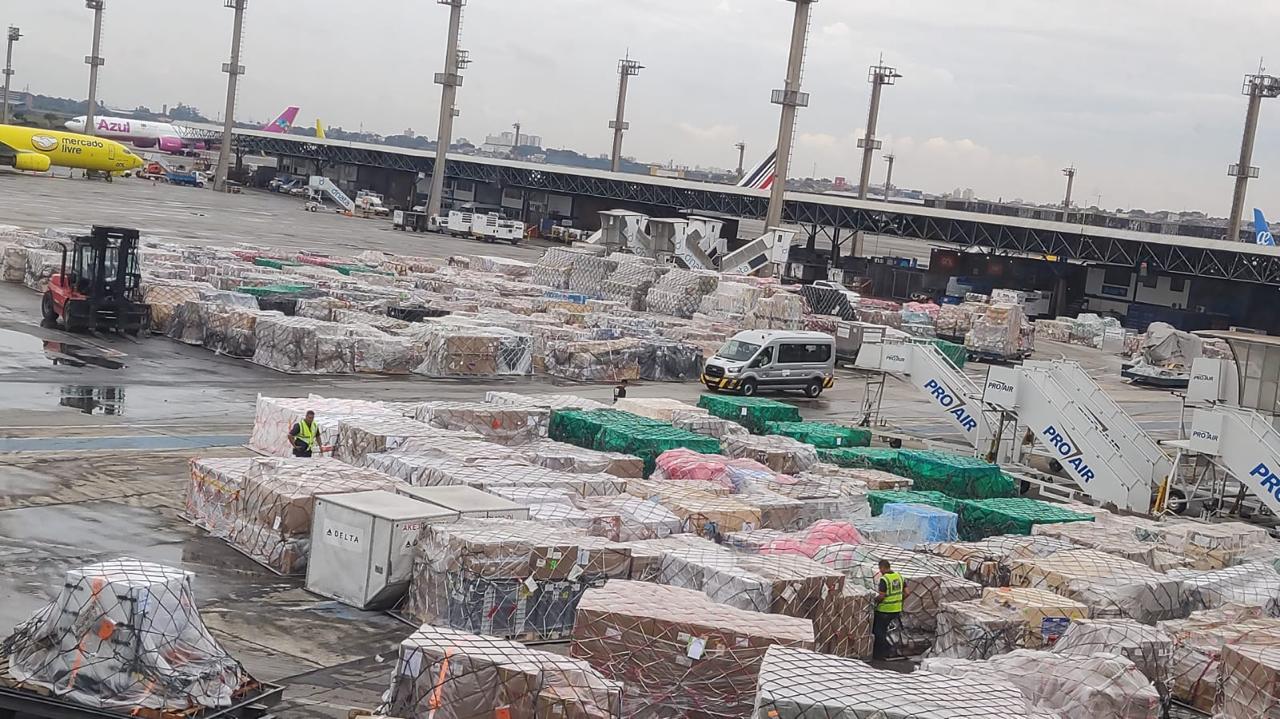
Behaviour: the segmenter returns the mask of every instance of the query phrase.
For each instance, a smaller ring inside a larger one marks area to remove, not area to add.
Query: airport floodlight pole
[[[234,10],[234,16],[230,62],[223,65],[223,72],[228,74],[227,94],[221,142],[214,180],[214,190],[220,192],[225,190],[230,168],[230,160],[232,151],[235,108],[239,76],[244,74],[244,67],[240,63],[244,16],[248,0],[224,0],[224,6]]]
[[[885,183],[884,197],[886,202],[889,202],[892,179],[893,170],[896,157],[892,152],[883,157],[887,164],[887,171]]]
[[[94,10],[94,24],[92,46],[92,54],[85,57],[85,63],[89,65],[90,69],[87,110],[85,125],[85,132],[90,135],[96,134],[95,121],[97,94],[98,70],[104,63],[104,59],[100,55],[102,23],[105,0],[86,0],[85,7]]]
[[[18,27],[10,26],[7,33],[7,45],[5,66],[3,70],[4,79],[3,88],[3,109],[0,115],[0,124],[9,124],[11,78],[14,73],[12,66],[13,46],[22,37]]]
[[[514,156],[516,149],[520,146],[521,132],[521,122],[517,122],[512,125],[515,131],[512,148],[512,153]]]
[[[638,75],[644,66],[635,61],[630,59],[628,54],[624,59],[620,60],[618,65],[619,81],[616,116],[608,125],[614,130],[613,143],[611,157],[611,171],[620,173],[621,167],[623,137],[625,130],[629,129],[629,124],[625,120],[625,106],[630,77]]]
[[[1077,169],[1072,165],[1062,170],[1062,174],[1067,178],[1066,185],[1065,196],[1063,202],[1063,222],[1067,221],[1069,211],[1070,211],[1074,179],[1077,173]]]
[[[882,87],[896,84],[896,79],[903,77],[892,67],[886,66],[882,63],[869,67],[868,81],[872,86],[872,91],[866,128],[864,138],[858,139],[857,146],[863,149],[863,156],[858,199],[866,199],[869,188],[871,165],[875,151],[881,149],[882,141],[876,139],[876,134]]]
[[[1249,178],[1258,178],[1259,170],[1251,164],[1262,99],[1280,97],[1280,78],[1259,73],[1245,76],[1242,93],[1249,98],[1238,164],[1229,166],[1228,175],[1235,178],[1235,183],[1227,236],[1228,241],[1239,241],[1241,226]]]
[[[468,52],[459,50],[462,14],[466,0],[437,0],[438,4],[450,6],[450,17],[446,48],[444,72],[434,74],[434,83],[441,86],[441,99],[435,157],[433,165],[431,187],[427,210],[428,216],[437,216],[442,212],[447,156],[452,140],[454,118],[459,114],[456,104],[458,89],[464,80],[458,72],[470,62]]]
[[[801,91],[802,70],[807,44],[811,7],[817,0],[787,0],[796,4],[793,22],[787,69],[783,89],[772,91],[771,103],[781,106],[775,177],[772,185],[766,218],[766,228],[781,226],[783,219],[784,200],[794,137],[797,109],[809,105],[809,94]]]
[[[737,178],[740,180],[745,176],[744,167],[745,151],[746,147],[745,142],[739,142],[734,145],[738,152]]]

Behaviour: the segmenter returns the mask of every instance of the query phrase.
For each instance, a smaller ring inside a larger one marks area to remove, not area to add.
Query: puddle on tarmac
[[[76,409],[87,415],[123,416],[124,410],[125,391],[123,387],[83,386],[65,385],[60,387],[60,396],[59,405]]]
[[[74,367],[95,367],[109,369],[120,369],[125,367],[126,354],[108,348],[58,340],[46,340],[18,331],[0,329],[0,371],[18,371],[45,366],[49,363]]]

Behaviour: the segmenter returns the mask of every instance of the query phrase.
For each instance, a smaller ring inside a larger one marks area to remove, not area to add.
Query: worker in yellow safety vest
[[[907,592],[905,581],[901,575],[893,571],[889,561],[882,559],[879,563],[879,572],[876,578],[876,604],[873,622],[873,658],[880,660],[889,659],[892,649],[889,636],[890,629],[899,620]]]
[[[293,449],[293,456],[307,458],[312,457],[314,452],[318,447],[318,429],[315,424],[315,411],[307,411],[303,419],[291,427],[288,437]]]

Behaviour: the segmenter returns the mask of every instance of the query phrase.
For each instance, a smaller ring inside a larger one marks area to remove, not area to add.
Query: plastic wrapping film
[[[238,497],[244,486],[244,480],[254,459],[246,458],[192,458],[190,462],[190,479],[185,500],[185,515],[194,525],[211,533],[225,533],[234,523]]]
[[[688,486],[678,482],[656,482],[640,480],[628,481],[627,490],[629,494],[660,503],[681,518],[683,531],[711,537],[739,531],[762,527],[762,507],[726,493],[719,494]]]
[[[45,292],[50,278],[60,271],[62,256],[60,252],[33,248],[28,248],[25,255],[24,275],[22,280],[24,285],[31,289],[41,293]]]
[[[1220,683],[1214,715],[1215,719],[1250,719],[1276,716],[1280,711],[1280,648],[1273,644],[1240,644],[1223,647],[1219,671]]]
[[[396,717],[432,717],[436,719],[473,719],[504,716],[514,719],[621,719],[622,684],[606,679],[583,661],[527,647],[515,642],[426,624],[400,643],[397,661],[378,715]]]
[[[536,284],[559,289],[566,289],[569,285],[573,262],[575,258],[584,254],[570,249],[553,247],[547,250],[534,265],[530,275],[532,281]]]
[[[494,519],[465,519],[448,525],[424,525],[415,549],[413,574],[404,613],[418,621],[475,633],[523,641],[542,641],[570,636],[579,602],[588,587],[628,575],[631,555],[625,546],[587,535],[583,530],[548,526],[536,522]]]
[[[794,474],[808,470],[818,463],[818,455],[814,447],[791,438],[776,435],[766,436],[738,436],[725,438],[722,442],[723,452],[730,457],[754,460],[777,472],[788,474]]]
[[[598,401],[567,394],[543,394],[529,395],[510,392],[490,391],[485,394],[485,402],[495,404],[545,407],[552,410],[559,409],[576,409],[585,410],[604,409],[609,406]]]
[[[970,499],[983,499],[1001,497],[1013,497],[1017,494],[1014,482],[1002,473],[998,466],[973,457],[940,451],[903,449],[898,451],[892,472],[914,479],[914,488],[918,490],[936,490],[957,498]]]
[[[986,587],[1005,587],[1009,585],[1013,560],[1045,556],[1076,547],[1071,542],[1058,538],[1042,536],[996,536],[973,542],[951,542],[925,545],[917,548],[922,551],[965,563],[965,576],[972,581],[976,581]]]
[[[1150,520],[1134,517],[1121,517],[1105,513],[1096,516],[1093,523],[1069,523],[1036,525],[1032,530],[1033,535],[1058,538],[1070,542],[1076,546],[1093,549],[1140,563],[1160,572],[1189,567],[1191,563],[1183,557],[1172,552],[1162,545],[1152,542],[1139,540],[1134,532],[1144,524],[1155,524]]]
[[[798,408],[789,404],[766,398],[708,394],[704,394],[699,397],[698,406],[707,410],[714,416],[739,422],[753,432],[763,432],[767,422],[797,422],[802,421]]]
[[[1049,556],[1015,561],[1011,574],[1011,585],[1048,589],[1086,604],[1095,618],[1131,618],[1144,623],[1186,617],[1189,611],[1181,582],[1133,561],[1090,549],[1076,549],[1056,553]]]
[[[769,482],[778,477],[778,473],[758,462],[748,459],[735,459],[716,454],[705,454],[682,448],[678,448],[663,453],[655,460],[655,470],[651,477],[654,481],[689,482],[695,489],[704,484],[714,484],[716,489],[731,493],[739,493],[753,485]]]
[[[598,450],[619,452],[640,457],[645,463],[645,474],[652,472],[657,456],[668,450],[684,447],[699,452],[715,453],[720,451],[720,442],[712,438],[694,434],[662,422],[615,410],[579,411],[573,410],[553,411],[549,432],[550,438]]]
[[[1034,323],[1034,331],[1036,339],[1067,343],[1071,342],[1073,323],[1070,319],[1037,319]]]
[[[305,572],[309,551],[315,499],[319,495],[375,490],[393,491],[396,481],[388,475],[366,468],[357,468],[331,458],[255,458],[245,475],[244,488],[235,502],[235,514],[231,527],[210,532],[224,538],[233,546],[254,560],[281,574],[299,574]]]
[[[1181,581],[1184,594],[1190,611],[1217,609],[1230,606],[1243,607],[1258,606],[1267,616],[1280,617],[1280,577],[1272,563],[1251,562],[1222,569],[1205,571],[1189,570],[1172,570],[1166,575]]]
[[[523,376],[533,372],[533,339],[531,335],[500,327],[482,327],[440,324],[426,325],[416,330],[415,341],[421,343],[423,360],[413,373],[434,377],[462,377]]]
[[[360,400],[325,398],[313,395],[306,398],[276,398],[259,395],[256,401],[254,425],[249,441],[249,448],[269,456],[288,457],[292,455],[292,445],[287,436],[293,425],[301,420],[308,411],[314,411],[320,435],[320,444],[331,449],[337,440],[339,420],[346,417],[369,416],[396,417],[401,415],[383,403]]]
[[[957,339],[962,339],[972,329],[975,317],[985,314],[988,306],[984,303],[967,302],[957,305],[941,305],[935,321],[936,332],[939,336]]]
[[[1038,649],[1051,647],[1074,622],[1086,619],[1089,609],[1084,605],[1048,591],[1023,588],[1004,589],[984,589],[982,599],[942,604],[938,617],[936,639],[927,656],[976,660],[989,658],[1023,648]]]
[[[0,279],[6,282],[23,283],[26,273],[26,261],[28,248],[15,244],[5,244],[0,249]]]
[[[683,415],[694,414],[707,415],[706,410],[693,406],[682,401],[668,398],[621,398],[614,405],[615,409],[662,422],[670,423],[677,414]]]
[[[914,483],[911,479],[899,476],[886,471],[868,468],[844,467],[829,463],[824,459],[808,470],[807,474],[843,481],[851,482],[863,485],[867,489],[873,491],[893,491],[910,490]]]
[[[368,454],[394,450],[410,438],[443,439],[454,439],[482,441],[483,437],[475,432],[443,429],[400,416],[387,415],[383,416],[361,416],[339,419],[337,437],[332,452],[334,457],[350,464],[359,464],[362,457]]]
[[[615,382],[623,380],[635,381],[641,378],[641,367],[645,353],[645,344],[637,339],[615,339],[617,340],[548,341],[544,360],[547,373],[559,378],[588,382]]]
[[[831,448],[857,446],[869,446],[871,439],[870,430],[822,422],[767,422],[764,428],[766,434],[786,436],[819,448]]]
[[[965,336],[965,346],[972,351],[1004,357],[1020,356],[1021,344],[1021,332],[1024,315],[1020,306],[1005,304],[992,304],[986,308],[985,313],[974,317],[970,331]]]
[[[731,436],[745,436],[750,433],[745,427],[735,421],[722,419],[705,413],[701,408],[697,408],[697,412],[691,411],[682,411],[674,413],[671,421],[673,426],[698,434],[715,438],[722,441]]]
[[[889,503],[884,506],[881,515],[882,519],[887,523],[894,522],[901,524],[913,533],[918,533],[922,542],[929,543],[954,541],[958,538],[957,529],[957,514],[926,505],[906,503]]]
[[[309,374],[350,374],[356,371],[356,337],[384,339],[387,335],[371,327],[338,324],[296,317],[263,316],[255,324],[255,350],[253,362],[286,373]]]
[[[151,331],[165,334],[169,331],[171,320],[176,309],[187,301],[203,299],[201,289],[212,289],[210,285],[204,283],[184,282],[167,282],[163,283],[147,282],[142,286],[142,301],[151,306]]]
[[[1194,613],[1187,619],[1158,622],[1158,627],[1173,639],[1173,654],[1171,672],[1171,686],[1173,698],[1205,713],[1212,712],[1217,696],[1223,652],[1227,646],[1261,645],[1274,646],[1280,643],[1280,619],[1264,617],[1258,607],[1228,608]],[[1250,686],[1247,690],[1256,692],[1257,688]]]
[[[856,307],[850,303],[848,296],[844,293],[835,289],[805,285],[800,288],[801,294],[811,313],[819,315],[828,315],[837,317],[844,320],[856,320]]]
[[[624,715],[630,717],[698,716],[708,718],[746,717],[751,713],[757,675],[767,647],[777,644],[811,649],[814,641],[811,621],[738,609],[714,602],[702,592],[641,582],[612,581],[601,588],[588,591],[580,603],[569,654],[585,660],[604,675],[625,682]]]
[[[279,313],[244,308],[221,303],[201,304],[205,311],[196,313],[203,320],[204,328],[201,342],[205,348],[217,354],[243,359],[252,359],[256,351],[256,326],[259,319],[265,317],[280,317]],[[360,340],[357,339],[357,371],[360,371]],[[179,316],[195,303],[188,303],[179,308]]]
[[[863,662],[785,646],[769,646],[761,666],[751,719],[834,719],[857,718],[880,719],[1049,719],[1045,714],[1032,711],[1022,693],[1010,683],[973,676],[948,676],[920,670],[909,673],[877,669]]]
[[[647,381],[681,381],[694,379],[700,376],[707,354],[699,345],[688,342],[652,339],[641,339],[642,351],[640,363],[640,379]]]
[[[804,326],[804,312],[805,306],[803,298],[799,295],[788,292],[780,292],[762,298],[750,308],[742,325],[743,329],[780,330],[801,330]]]
[[[707,271],[693,271],[673,268],[658,278],[646,296],[645,307],[650,312],[686,318],[690,318],[699,309],[703,297],[716,289],[719,281],[719,274]]]
[[[591,297],[600,297],[603,284],[608,276],[617,268],[617,262],[610,257],[585,254],[579,253],[572,261],[572,268],[567,287],[569,291]]]
[[[934,507],[950,512],[957,512],[959,501],[940,492],[923,490],[872,490],[868,496],[872,516],[880,516],[885,506],[891,503],[909,503]]]
[[[542,439],[535,442],[519,446],[517,451],[533,464],[556,471],[572,473],[603,473],[625,478],[639,478],[643,476],[644,464],[640,458],[620,453],[599,451],[549,439]]]
[[[418,486],[464,485],[483,490],[501,487],[519,487],[556,489],[582,496],[609,496],[621,494],[627,487],[628,480],[606,474],[566,473],[529,465],[527,461],[507,462],[466,463],[452,460],[423,463],[415,474],[413,483]]]
[[[479,435],[489,442],[506,445],[524,445],[545,437],[550,417],[550,410],[544,407],[511,404],[501,405],[492,403],[436,401],[424,403],[418,407],[414,418],[431,426],[449,430],[468,431]]]
[[[1102,653],[1118,654],[1133,662],[1139,671],[1152,682],[1159,693],[1163,704],[1169,703],[1173,668],[1174,648],[1172,637],[1157,627],[1141,624],[1129,619],[1081,619],[1073,621],[1053,646],[1054,653],[1079,656],[1089,656]]]
[[[599,285],[599,295],[605,299],[619,302],[631,310],[638,311],[643,310],[646,296],[659,275],[659,269],[653,259],[622,255],[614,255],[618,267]]]
[[[1238,522],[1207,523],[1178,519],[1169,519],[1158,523],[1146,523],[1135,527],[1135,534],[1140,540],[1157,542],[1172,552],[1186,558],[1194,569],[1206,570],[1219,569],[1237,563],[1256,546],[1275,544],[1264,527]]]
[[[67,571],[55,598],[14,629],[0,649],[8,662],[8,675],[20,687],[87,707],[126,715],[152,711],[168,715],[229,707],[257,686],[252,677],[221,647],[202,622],[192,587],[192,575],[179,569],[123,558]]]
[[[774,555],[794,555],[813,559],[821,548],[835,544],[859,544],[865,541],[853,523],[834,520],[819,520],[804,528],[790,532],[771,529],[764,529],[739,532],[728,535],[725,539],[729,545],[744,552]]]
[[[1092,516],[1069,511],[1057,505],[1025,497],[1001,497],[988,499],[969,500],[958,503],[959,529],[962,538],[970,541],[1002,535],[1030,535],[1036,525],[1075,522],[1094,522]]]
[[[871,517],[866,486],[854,481],[836,477],[828,477],[806,473],[795,476],[775,474],[761,482],[759,487],[799,501],[805,505],[801,512],[801,520],[806,523],[827,519],[851,521],[867,520]]]
[[[502,257],[481,255],[470,257],[470,269],[476,271],[503,275],[514,278],[524,278],[530,276],[535,265],[525,261]]]

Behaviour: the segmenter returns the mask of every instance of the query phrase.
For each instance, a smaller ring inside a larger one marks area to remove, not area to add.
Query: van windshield
[[[762,346],[736,340],[730,340],[717,352],[716,356],[722,358],[737,362],[744,362],[752,358]]]

